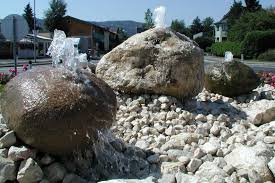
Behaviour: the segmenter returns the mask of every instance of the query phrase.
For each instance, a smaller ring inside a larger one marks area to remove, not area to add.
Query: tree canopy
[[[204,33],[208,35],[206,36],[212,37],[213,35],[214,27],[213,29],[214,19],[210,17],[206,17],[202,22],[203,30]]]
[[[259,2],[259,0],[245,0],[246,8],[246,10],[250,12],[254,12],[258,10],[262,9],[262,7]]]
[[[241,16],[241,17],[233,26],[230,30],[229,33],[229,40],[234,41],[242,41],[248,32],[255,31],[265,31],[275,29],[275,14],[265,10],[259,10],[261,11],[251,12],[247,13]]]
[[[24,12],[23,16],[26,20],[28,24],[29,28],[29,32],[33,32],[32,31],[34,28],[34,18],[33,11],[30,5],[30,3],[29,3],[25,6],[24,11]]]
[[[230,28],[235,24],[237,20],[239,20],[241,16],[242,16],[244,12],[244,8],[241,1],[238,1],[234,0],[233,4],[230,8],[230,9],[228,13],[225,17],[226,19],[227,17],[227,20],[229,28]]]
[[[191,32],[193,35],[198,33],[203,32],[203,26],[201,21],[199,17],[197,16],[193,21],[190,27],[191,31]]]
[[[62,0],[51,0],[50,4],[50,8],[46,11],[45,16],[45,25],[47,29],[51,32],[52,32],[56,29],[62,30],[66,32],[66,22],[64,18],[65,14],[66,16],[66,10],[67,4]]]
[[[175,31],[185,35],[189,37],[192,37],[192,35],[189,28],[186,27],[184,20],[180,20],[176,19],[174,20],[172,20],[171,27],[171,29]]]
[[[154,27],[153,16],[153,14],[150,9],[147,9],[146,13],[145,11],[145,16],[144,21],[145,21],[143,25],[143,28],[147,30],[148,29],[150,29]]]

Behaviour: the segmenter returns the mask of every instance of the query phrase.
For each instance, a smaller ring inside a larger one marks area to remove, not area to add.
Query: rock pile
[[[275,136],[274,105],[275,89],[266,85],[256,89],[252,94],[235,98],[230,98],[204,91],[191,100],[187,100],[183,103],[172,96],[146,95],[134,96],[116,93],[118,102],[117,121],[111,129],[116,136],[112,136],[110,132],[102,131],[98,142],[83,152],[76,152],[70,156],[55,156],[40,152],[25,145],[16,138],[16,134],[3,124],[0,124],[0,183],[7,181],[34,182],[92,183],[100,180],[113,179],[105,182],[110,183],[130,183],[134,182],[149,183],[199,182],[214,183],[253,183],[260,182],[269,183],[274,182],[275,164],[274,152]],[[253,122],[256,115],[250,116],[249,112],[251,108],[260,115],[274,115],[270,121]],[[262,108],[254,108],[259,102],[263,103]],[[124,178],[115,180],[113,178]]]

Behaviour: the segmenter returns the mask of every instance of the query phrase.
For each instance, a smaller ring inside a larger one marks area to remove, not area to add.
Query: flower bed
[[[261,80],[262,84],[268,84],[274,87],[275,87],[275,75],[273,73],[269,72],[261,72],[257,73]]]

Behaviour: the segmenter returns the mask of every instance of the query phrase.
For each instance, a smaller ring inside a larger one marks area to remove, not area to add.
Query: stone
[[[191,159],[189,157],[185,156],[180,156],[178,159],[178,161],[184,163],[182,164],[187,165],[190,161]]]
[[[147,159],[148,162],[154,164],[155,164],[159,163],[160,159],[159,155],[158,154],[154,154],[154,155],[149,156]]]
[[[40,159],[40,163],[43,165],[47,165],[51,164],[54,160],[55,159],[50,156],[51,155],[46,154]]]
[[[191,160],[187,166],[187,171],[194,173],[201,165],[202,164],[202,160],[198,159],[191,159]]]
[[[248,171],[248,175],[249,181],[251,183],[262,183],[263,182],[261,176],[258,174],[259,173],[254,170],[250,170],[252,171]]]
[[[204,163],[200,166],[200,167],[195,174],[197,176],[201,178],[207,179],[209,182],[214,183],[223,183],[225,182],[225,178],[229,176],[228,175],[227,173],[212,162],[208,162],[208,161]]]
[[[35,158],[36,154],[36,151],[32,149],[28,148],[24,146],[20,147],[11,146],[9,149],[8,154],[8,156],[11,160],[16,161],[21,160],[25,160],[31,158]]]
[[[117,179],[105,181],[101,181],[97,183],[154,183],[156,182],[156,178],[154,177],[149,177],[145,179]]]
[[[43,179],[43,172],[42,170],[36,162],[31,158],[28,159],[21,162],[17,176],[17,179],[19,183],[36,183]]]
[[[270,170],[273,174],[274,178],[275,176],[275,156],[268,164],[268,166]]]
[[[200,178],[196,176],[186,174],[182,173],[177,173],[176,175],[176,179],[177,183],[196,183],[200,182]]]
[[[166,96],[162,96],[157,99],[162,103],[169,103],[169,98]]]
[[[195,158],[199,159],[205,155],[205,153],[199,148],[197,148],[194,153],[193,159],[194,158]]]
[[[62,183],[87,183],[87,181],[78,176],[74,174],[67,174],[64,178]]]
[[[158,183],[177,183],[176,180],[175,175],[171,174],[165,174],[161,177],[162,178],[158,180]]]
[[[164,174],[174,174],[178,172],[183,172],[185,171],[185,167],[183,163],[179,162],[162,162],[161,165],[161,173]]]
[[[105,81],[114,89],[128,93],[133,93],[137,94],[142,93],[147,93],[160,94],[182,98],[191,97],[195,96],[202,90],[204,81],[204,70],[203,51],[199,48],[197,44],[185,36],[163,28],[155,28],[133,36],[104,56],[97,65],[96,71],[96,75]]]
[[[223,169],[228,175],[232,175],[232,174],[235,170],[235,168],[231,165],[227,165],[223,167]]]
[[[273,156],[273,152],[264,146],[257,144],[257,145],[252,147],[240,146],[236,148],[224,158],[227,164],[233,166],[236,170],[239,175],[240,170],[241,171],[247,172],[251,170],[255,170],[261,177],[263,181],[269,181],[273,180],[273,177],[270,171],[267,166],[268,162]]]
[[[55,183],[62,181],[66,173],[66,169],[59,163],[54,163],[45,168],[44,172],[45,174],[45,176],[50,182]]]
[[[253,70],[253,69],[246,65],[240,62],[236,61],[231,61],[233,62],[226,62],[214,64],[210,66],[206,69],[205,80],[205,87],[207,91],[229,97],[236,96],[249,93],[258,86],[259,86],[260,82],[259,78]]]
[[[264,142],[268,144],[275,144],[275,137],[273,136],[268,136],[264,138]]]
[[[110,128],[115,119],[117,109],[115,93],[106,83],[98,78],[88,70],[78,69],[76,73],[71,72],[62,68],[54,68],[47,66],[35,68],[27,72],[24,72],[7,84],[0,98],[0,103],[3,117],[9,128],[13,130],[18,138],[28,145],[46,153],[59,154],[70,153],[77,149],[85,149],[90,141],[97,140],[97,135],[96,131]]]
[[[0,156],[4,158],[8,158],[8,148],[3,148],[5,149],[0,149]]]
[[[243,109],[243,110],[246,114],[249,117],[247,117],[252,123],[256,125],[260,125],[271,122],[275,117],[275,103],[274,101],[266,100],[265,99],[263,100],[257,101],[250,104],[249,105],[248,107]]]
[[[4,136],[0,138],[0,148],[6,148],[11,146],[15,144],[16,142],[16,140],[15,133],[12,131],[8,132],[7,132]]]
[[[4,158],[0,156],[0,183],[5,183],[7,181],[14,181],[16,178],[16,173],[17,167],[14,161],[13,161],[9,159]]]
[[[206,116],[205,116],[202,114],[198,114],[195,118],[196,121],[206,122],[207,120]]]
[[[149,145],[150,145],[148,141],[142,140],[138,140],[135,145],[137,147],[142,148],[140,149],[145,149],[149,147]]]
[[[218,136],[220,132],[220,127],[216,125],[213,125],[210,130],[210,133],[214,135],[214,136]]]
[[[220,146],[219,142],[215,141],[210,141],[212,142],[207,142],[201,147],[203,152],[205,152],[207,154],[215,155],[217,151],[220,147]]]

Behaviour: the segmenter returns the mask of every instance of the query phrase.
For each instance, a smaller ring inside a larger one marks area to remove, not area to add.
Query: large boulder
[[[155,28],[133,36],[104,56],[97,65],[96,71],[96,75],[105,81],[114,89],[127,93],[132,93],[136,94],[145,93],[161,94],[173,96],[180,98],[191,97],[197,95],[202,90],[204,83],[204,69],[203,52],[195,43],[185,36],[163,28]]]
[[[115,119],[116,111],[116,97],[113,91],[106,83],[99,79],[93,74],[87,70],[81,69],[74,73],[61,68],[43,67],[39,67],[21,74],[10,81],[5,88],[1,96],[0,103],[3,116],[9,128],[15,131],[16,135],[25,143],[42,151],[49,153],[58,154],[69,153],[75,150],[85,148],[88,143],[97,138],[97,130],[109,128]]]
[[[205,80],[205,87],[208,91],[226,96],[231,97],[249,93],[250,92],[258,86],[259,86],[260,82],[259,78],[258,77],[254,71],[248,66],[240,62],[236,61],[231,61],[233,62],[227,62],[219,63],[211,65],[206,69]]]

